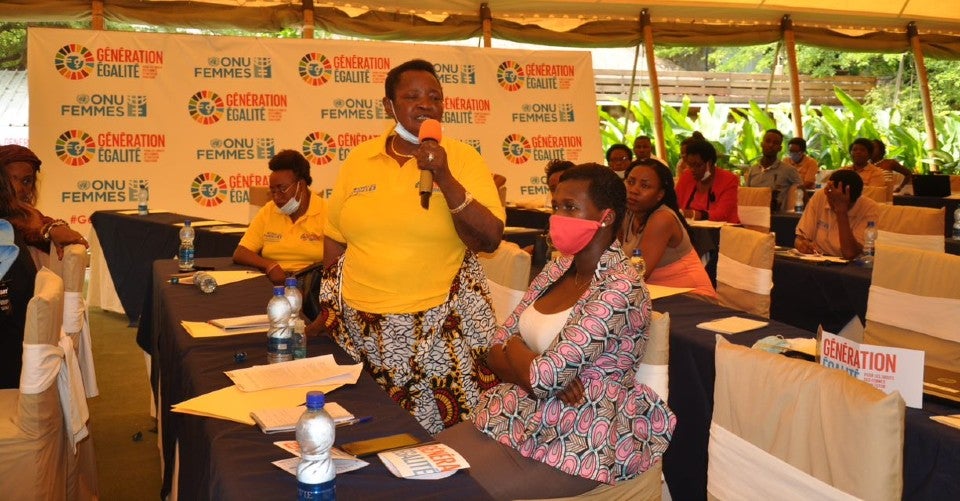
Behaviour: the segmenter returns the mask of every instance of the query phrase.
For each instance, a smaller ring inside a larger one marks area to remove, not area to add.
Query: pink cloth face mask
[[[574,255],[586,247],[596,234],[599,229],[605,225],[598,221],[558,215],[551,215],[549,223],[549,234],[554,247],[564,255]],[[601,214],[601,219],[605,218],[609,208]]]

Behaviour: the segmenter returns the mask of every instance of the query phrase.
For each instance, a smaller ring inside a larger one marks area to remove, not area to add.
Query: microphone
[[[428,140],[439,142],[442,137],[442,128],[440,122],[434,119],[427,119],[422,122],[419,131],[419,139],[422,143]],[[432,171],[423,168],[420,172],[419,190],[421,202],[421,206],[425,209],[429,209],[429,199],[433,190],[433,176]]]

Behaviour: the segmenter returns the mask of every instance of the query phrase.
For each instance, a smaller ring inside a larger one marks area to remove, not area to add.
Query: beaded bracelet
[[[469,191],[465,191],[465,197],[463,202],[458,206],[452,209],[450,209],[450,213],[455,215],[461,212],[474,200]]]
[[[53,228],[61,226],[68,226],[67,222],[61,219],[57,219],[49,223],[45,228],[42,233],[43,239],[49,242],[50,238],[50,233]]]

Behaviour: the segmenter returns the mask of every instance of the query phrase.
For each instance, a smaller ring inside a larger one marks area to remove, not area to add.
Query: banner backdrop
[[[248,217],[247,188],[268,183],[267,160],[282,149],[298,149],[310,160],[314,191],[327,196],[340,166],[353,147],[393,126],[381,104],[388,69],[415,57],[430,60],[439,73],[445,96],[444,135],[462,140],[479,150],[492,172],[507,176],[508,200],[546,199],[545,164],[556,157],[576,162],[602,161],[590,52],[509,50],[379,42],[273,39],[30,28],[28,39],[28,66],[30,101],[30,146],[42,159],[39,206],[45,213],[84,225],[94,210],[135,208],[134,192],[142,181],[150,187],[150,211],[163,210],[246,224]]]

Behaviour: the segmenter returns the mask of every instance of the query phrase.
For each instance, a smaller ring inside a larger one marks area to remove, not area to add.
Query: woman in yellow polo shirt
[[[323,257],[323,229],[325,220],[323,199],[308,189],[312,181],[309,162],[302,154],[293,150],[282,150],[269,161],[271,200],[264,205],[253,219],[233,254],[234,263],[255,267],[262,271],[276,284],[283,284],[286,276],[321,261]]]
[[[434,434],[464,419],[477,402],[481,391],[494,383],[492,375],[482,363],[496,327],[484,275],[473,251],[493,251],[501,242],[505,213],[489,171],[476,149],[452,138],[419,141],[420,126],[426,119],[441,120],[443,115],[443,91],[432,63],[413,59],[394,68],[386,76],[383,106],[396,123],[385,134],[355,147],[343,164],[328,203],[324,264],[329,269],[320,294],[322,314],[307,332],[315,331],[324,318],[336,321],[330,335],[354,358],[361,361],[393,399],[412,413],[427,430]],[[434,183],[427,208],[422,207],[418,187],[422,169],[431,171]]]

